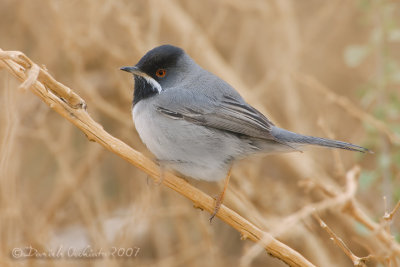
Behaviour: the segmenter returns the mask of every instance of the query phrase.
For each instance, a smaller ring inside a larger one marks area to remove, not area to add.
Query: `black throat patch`
[[[145,78],[139,76],[135,76],[134,78],[135,82],[134,89],[133,106],[142,100],[150,97],[155,95],[159,93],[157,89],[152,86],[149,82],[147,82]]]

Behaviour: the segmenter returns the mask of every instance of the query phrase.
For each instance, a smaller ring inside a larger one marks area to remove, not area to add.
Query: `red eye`
[[[160,78],[163,78],[166,74],[166,70],[164,69],[158,69],[156,72],[156,76]]]

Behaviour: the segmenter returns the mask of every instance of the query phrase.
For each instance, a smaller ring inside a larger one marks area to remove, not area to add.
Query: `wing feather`
[[[228,96],[223,96],[220,101],[214,101],[209,109],[201,108],[201,106],[193,105],[193,100],[189,108],[182,102],[178,105],[169,105],[169,107],[163,106],[158,106],[157,109],[160,113],[174,119],[182,119],[195,124],[230,132],[234,134],[269,140],[276,140],[271,134],[271,127],[275,125],[270,121],[261,113],[246,103],[242,99],[238,99]]]

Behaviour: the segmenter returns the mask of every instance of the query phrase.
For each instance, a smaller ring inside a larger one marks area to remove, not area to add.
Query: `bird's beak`
[[[134,75],[143,76],[147,75],[141,71],[138,67],[134,66],[124,66],[126,67],[121,67],[120,70],[132,73]]]
[[[159,94],[162,90],[161,85],[153,78],[146,73],[140,70],[138,67],[134,66],[130,67],[131,66],[125,66],[127,67],[122,67],[119,69],[130,73],[131,73],[135,76],[138,76],[143,78],[147,81],[146,82],[150,84],[152,88],[154,88]]]

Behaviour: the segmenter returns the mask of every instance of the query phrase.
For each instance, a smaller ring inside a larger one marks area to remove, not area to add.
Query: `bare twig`
[[[383,122],[378,120],[371,115],[365,112],[359,108],[347,98],[343,96],[338,95],[317,80],[313,77],[308,75],[294,75],[294,78],[300,83],[305,85],[309,88],[314,90],[326,96],[328,100],[336,104],[342,108],[347,111],[348,114],[362,121],[368,122],[370,124],[383,134],[389,139],[391,143],[396,144],[400,144],[400,136],[394,132]]]
[[[319,212],[324,211],[331,208],[336,207],[341,205],[344,206],[353,199],[356,192],[357,186],[357,179],[359,175],[360,171],[360,167],[356,165],[350,170],[346,174],[346,190],[339,194],[333,192],[332,190],[326,189],[324,191],[330,194],[334,194],[334,197],[328,198],[322,201],[308,205],[304,207],[298,211],[283,219],[282,222],[281,227],[272,232],[280,234],[282,231],[280,228],[292,227],[300,221],[308,217],[317,211]],[[323,187],[323,185],[321,184],[318,186]]]
[[[366,227],[371,231],[375,233],[378,239],[383,244],[395,254],[400,255],[400,246],[389,233],[382,228],[381,224],[377,223],[367,216],[358,205],[354,199],[344,207],[343,211],[348,213],[351,216],[357,221],[362,224]]]
[[[389,213],[386,212],[384,216],[383,217],[386,221],[390,221],[394,218],[393,217],[395,214],[400,208],[400,201],[398,201],[393,210]]]
[[[86,105],[83,99],[69,88],[58,82],[46,71],[40,67],[38,76],[33,74],[28,75],[35,64],[21,52],[5,52],[0,49],[0,59],[7,70],[20,80],[24,82],[30,77],[32,77],[27,85],[35,94],[54,110],[81,130],[91,141],[95,141],[146,173],[157,182],[160,178],[160,171],[158,166],[152,161],[120,140],[112,136],[104,130],[102,126],[94,121],[86,111]],[[248,238],[264,247],[268,253],[275,257],[292,266],[314,266],[299,253],[282,243],[268,233],[263,231],[232,210],[223,205],[217,215],[220,219],[240,232],[243,238]],[[211,213],[214,208],[214,199],[186,182],[186,181],[176,176],[171,173],[167,172],[163,181],[164,184],[192,201],[194,205]]]
[[[320,190],[323,194],[324,194],[329,197],[334,197],[338,194],[334,191],[334,189],[327,186],[316,180],[311,179],[307,178],[308,179],[303,179],[298,182],[298,186],[304,188],[304,189],[308,194],[311,190],[316,189]]]
[[[319,223],[322,228],[330,235],[331,239],[338,247],[342,249],[342,250],[352,261],[355,267],[356,266],[366,266],[366,262],[372,258],[371,254],[365,257],[359,257],[354,254],[343,241],[343,240],[334,233],[329,227],[317,214],[318,213],[315,213],[313,214],[315,218]]]

